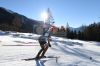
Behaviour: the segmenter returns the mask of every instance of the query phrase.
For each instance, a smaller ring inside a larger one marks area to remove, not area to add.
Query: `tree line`
[[[61,36],[59,35],[63,34],[65,35],[60,37],[63,37],[71,39],[77,39],[82,40],[95,41],[100,41],[100,22],[98,23],[94,23],[87,26],[81,26],[81,29],[80,30],[76,30],[72,29],[74,30],[70,29],[70,27],[68,27],[64,28],[62,25],[61,29],[60,27],[57,33],[57,36]],[[59,34],[58,35],[58,33],[59,33]]]

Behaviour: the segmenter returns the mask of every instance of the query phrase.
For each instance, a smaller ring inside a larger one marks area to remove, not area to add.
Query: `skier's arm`
[[[51,47],[50,40],[50,38],[48,38],[48,43],[49,47]]]

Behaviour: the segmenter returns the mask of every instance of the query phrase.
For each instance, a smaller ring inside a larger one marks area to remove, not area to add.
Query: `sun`
[[[48,13],[45,11],[41,13],[41,17],[44,21],[45,22],[48,18]]]

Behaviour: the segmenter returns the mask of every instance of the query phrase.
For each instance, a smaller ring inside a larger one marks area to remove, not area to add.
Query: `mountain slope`
[[[33,19],[28,18],[25,16],[17,13],[5,8],[1,7],[0,8],[0,28],[1,30],[14,31],[28,32],[33,32],[33,25],[40,25],[42,21],[38,21]],[[28,26],[28,27],[27,28],[27,26]]]

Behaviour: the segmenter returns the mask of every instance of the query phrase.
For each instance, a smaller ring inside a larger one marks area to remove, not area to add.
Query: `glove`
[[[51,45],[52,44],[48,43],[49,47],[51,47]]]
[[[49,46],[50,47],[51,47],[50,43]]]

